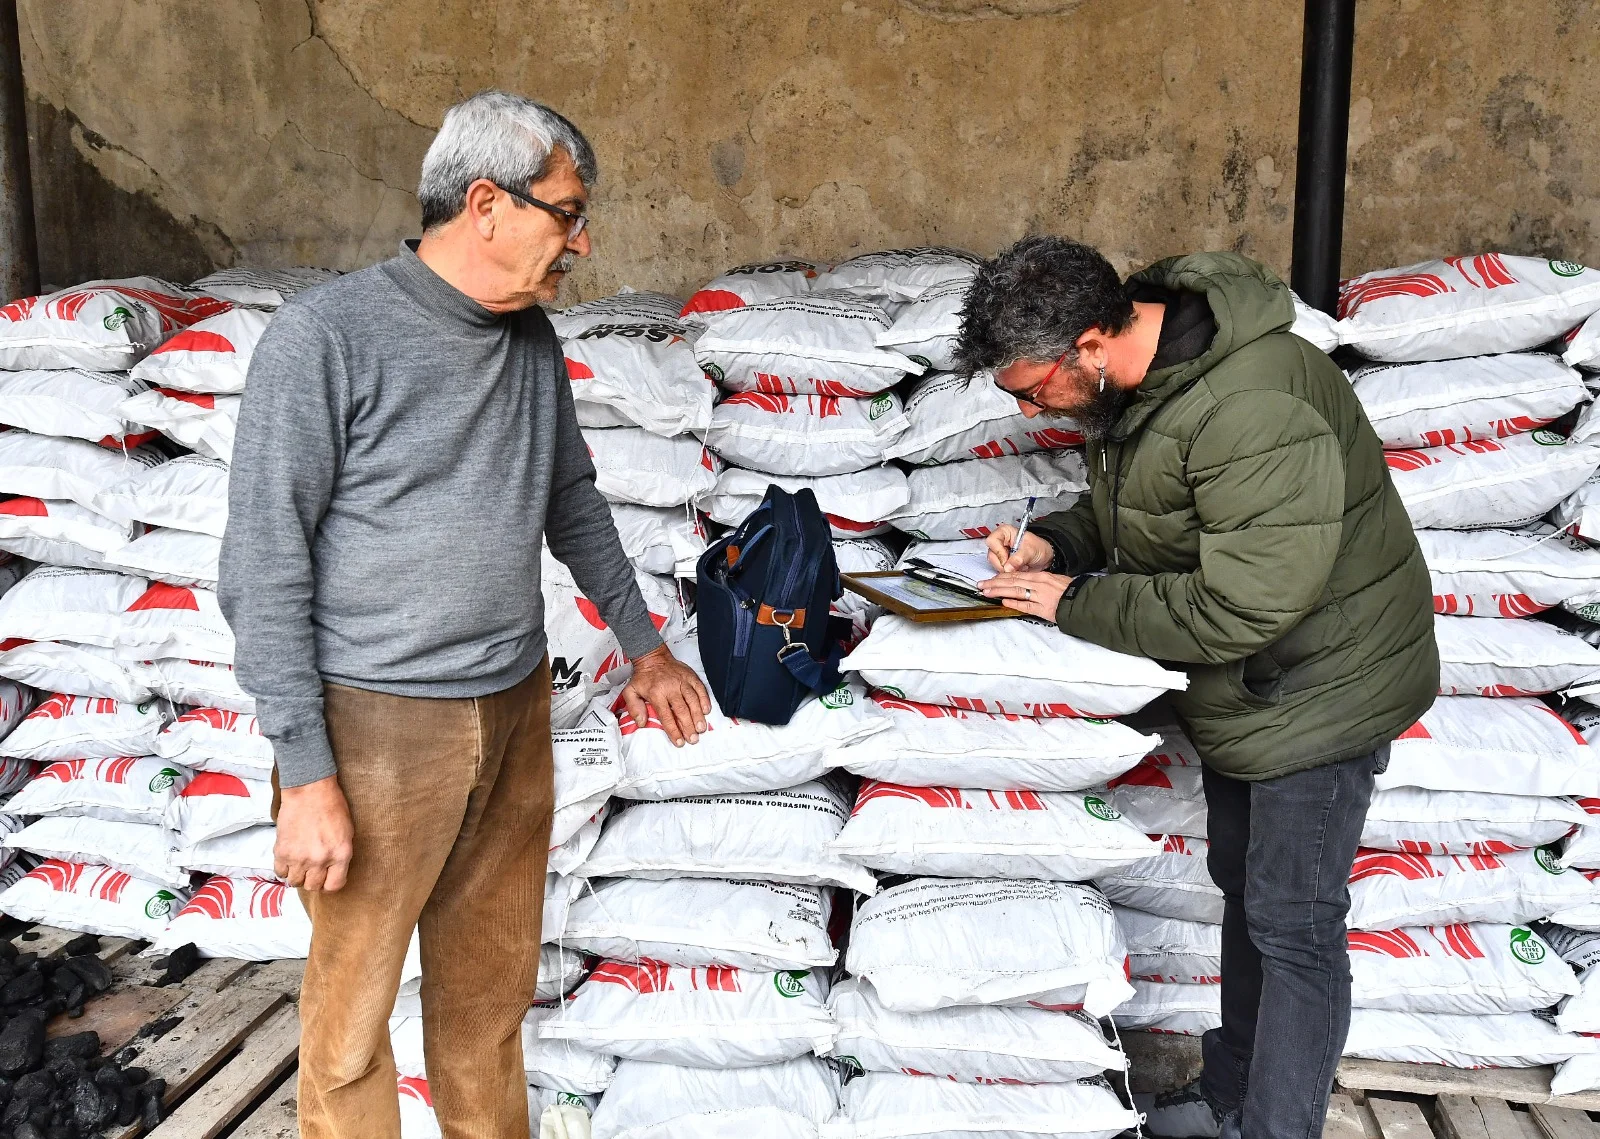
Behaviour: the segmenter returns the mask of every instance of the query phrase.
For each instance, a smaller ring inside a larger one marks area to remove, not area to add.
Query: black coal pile
[[[73,940],[63,958],[43,960],[6,940],[0,940],[0,1139],[86,1139],[111,1126],[125,1126],[138,1122],[150,1127],[159,1122],[165,1082],[130,1064],[136,1056],[131,1048],[103,1058],[98,1033],[90,1031],[46,1039],[45,1023],[58,1013],[80,1016],[85,999],[111,988],[111,969],[94,954],[99,945],[93,935]]]

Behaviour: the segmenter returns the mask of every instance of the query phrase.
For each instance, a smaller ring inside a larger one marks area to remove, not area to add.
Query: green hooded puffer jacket
[[[1404,508],[1388,477],[1381,446],[1344,374],[1324,353],[1289,332],[1294,316],[1289,289],[1265,267],[1233,253],[1208,253],[1164,260],[1136,275],[1135,280],[1205,294],[1218,328],[1211,346],[1198,358],[1147,375],[1105,442],[1088,448],[1091,490],[1073,509],[1038,519],[1035,531],[1050,540],[1066,573],[1107,570],[1060,603],[1056,619],[1062,631],[1116,650],[1146,656],[1185,669],[1191,683],[1173,701],[1204,761],[1223,774],[1249,780],[1273,777],[1362,754],[1396,738],[1430,706],[1439,688],[1430,579]]]

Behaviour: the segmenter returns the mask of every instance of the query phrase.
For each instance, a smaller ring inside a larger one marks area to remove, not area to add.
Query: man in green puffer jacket
[[[1070,416],[1085,434],[1091,491],[1073,509],[1039,519],[1013,556],[1014,526],[999,526],[988,542],[998,575],[983,591],[1076,637],[1185,669],[1190,685],[1172,700],[1203,760],[1212,876],[1224,893],[1222,1029],[1206,1034],[1202,1080],[1157,1104],[1149,1125],[1153,1135],[1241,1135],[1246,1139],[1317,1139],[1350,1020],[1346,886],[1377,773],[1387,763],[1388,745],[1430,706],[1439,687],[1429,576],[1376,437],[1343,373],[1325,354],[1290,332],[1294,313],[1289,289],[1269,270],[1235,253],[1200,254],[1164,260],[1122,282],[1097,250],[1064,239],[1036,236],[985,262],[968,293],[957,355],[964,372],[988,371],[1029,415]]]

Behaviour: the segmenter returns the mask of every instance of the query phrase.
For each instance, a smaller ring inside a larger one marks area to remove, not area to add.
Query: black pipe
[[[26,125],[26,100],[20,52],[19,27],[16,0],[0,0],[0,304],[20,296],[36,295],[40,290],[39,264]]]
[[[1354,33],[1355,0],[1305,0],[1291,278],[1292,287],[1311,307],[1336,315],[1341,252]]]

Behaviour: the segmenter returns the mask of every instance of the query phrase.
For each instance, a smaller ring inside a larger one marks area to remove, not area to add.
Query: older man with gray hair
[[[424,159],[419,190],[424,234],[389,260],[300,295],[281,309],[254,353],[234,454],[220,597],[238,642],[237,673],[274,748],[281,791],[275,869],[301,892],[314,929],[301,997],[300,1128],[305,1139],[399,1139],[399,1115],[387,1027],[412,929],[420,934],[425,1061],[440,1127],[450,1139],[521,1139],[529,1133],[520,1028],[536,987],[545,868],[553,806],[549,673],[540,582],[541,544],[566,564],[635,663],[624,700],[641,721],[648,701],[678,745],[704,731],[710,700],[697,678],[662,646],[632,575],[579,431],[560,346],[543,311],[575,257],[590,255],[586,205],[597,167],[591,145],[567,119],[534,101],[490,90],[451,108]]]

